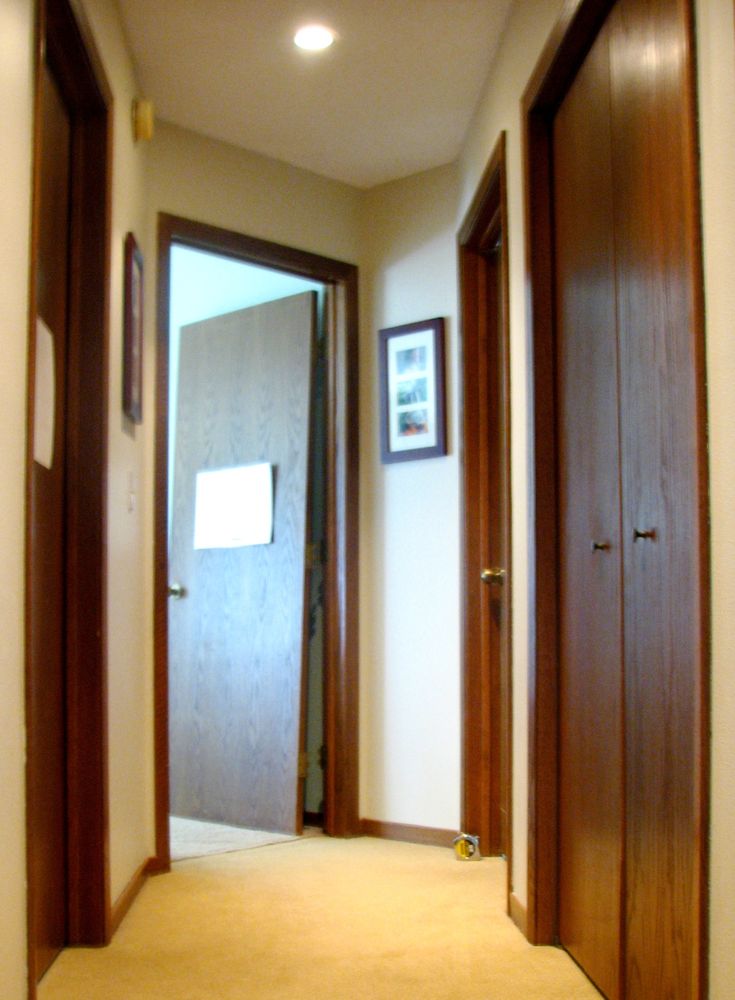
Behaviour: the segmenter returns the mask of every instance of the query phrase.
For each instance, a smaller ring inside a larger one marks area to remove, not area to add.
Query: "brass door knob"
[[[505,570],[497,567],[493,567],[489,568],[486,568],[481,571],[480,577],[483,582],[488,584],[503,585],[505,577]]]

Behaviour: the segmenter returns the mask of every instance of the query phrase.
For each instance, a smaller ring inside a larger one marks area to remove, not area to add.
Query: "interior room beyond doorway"
[[[303,801],[298,823],[320,824],[324,814],[323,743],[323,581],[321,560],[313,554],[321,551],[324,534],[324,366],[323,283],[222,255],[173,243],[170,253],[170,299],[168,469],[168,532],[170,561],[173,553],[172,529],[177,515],[177,465],[181,470],[178,431],[185,408],[179,395],[182,327],[189,337],[209,337],[223,349],[214,332],[221,318],[225,323],[276,302],[311,293],[315,303],[315,332],[312,361],[303,374],[311,418],[302,435],[309,453],[305,508],[309,523],[305,532],[311,555],[304,595],[308,628],[304,636],[306,665],[301,696],[305,702],[304,731],[299,769],[303,777]],[[228,824],[227,816],[212,815],[212,805],[180,809],[181,795],[178,809],[175,795],[171,810],[182,814],[171,822],[172,856],[190,856],[197,839],[190,831],[200,828],[207,834],[202,843],[238,833],[223,825],[220,831],[200,821],[211,820]],[[171,720],[170,731],[172,787],[189,778],[192,765],[185,766],[176,748],[180,741],[174,738],[176,689],[170,691]],[[168,606],[176,606],[187,587],[170,581],[173,599]],[[250,371],[254,384],[243,383],[234,390],[250,395],[262,373]],[[279,825],[264,818],[254,810],[252,826],[261,829]],[[220,719],[208,728],[230,729],[238,725],[237,717]],[[265,416],[263,434],[270,436],[274,418]],[[186,732],[196,739],[199,722],[187,723]],[[169,615],[169,627],[175,641],[175,614]],[[242,426],[232,426],[231,437],[245,434]],[[257,709],[250,727],[260,725],[261,712]],[[273,634],[279,631],[275,621],[264,624]],[[284,470],[273,469],[277,487]],[[188,803],[200,801],[196,794],[185,799]],[[226,739],[216,753],[226,754]],[[175,655],[176,641],[171,642],[169,655]],[[170,684],[176,684],[176,673],[170,671]],[[231,760],[220,762],[224,770],[231,766]],[[202,698],[203,687],[193,699]],[[207,669],[219,669],[213,661]],[[243,832],[241,836],[262,836]]]

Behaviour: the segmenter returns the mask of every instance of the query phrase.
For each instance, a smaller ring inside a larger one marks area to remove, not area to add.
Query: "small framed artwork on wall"
[[[143,320],[143,258],[133,234],[130,232],[126,235],[124,247],[124,305],[123,328],[123,411],[131,421],[138,424],[142,422]]]
[[[444,456],[447,452],[446,445],[444,331],[444,318],[434,319],[379,330],[379,357],[381,412],[381,457],[383,463],[388,463]]]

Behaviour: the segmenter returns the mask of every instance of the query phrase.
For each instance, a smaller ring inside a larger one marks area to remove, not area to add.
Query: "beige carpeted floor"
[[[348,841],[317,837],[246,851],[218,855],[177,863],[172,874],[150,879],[108,949],[69,949],[61,955],[41,984],[39,1000],[249,1000],[594,1000],[600,995],[560,949],[531,947],[503,912],[505,870],[503,861],[457,862],[451,850],[364,838]]]

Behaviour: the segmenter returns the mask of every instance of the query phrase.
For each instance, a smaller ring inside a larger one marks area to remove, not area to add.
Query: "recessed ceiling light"
[[[325,26],[317,24],[310,24],[299,29],[294,36],[294,42],[298,47],[308,51],[320,51],[329,47],[335,41],[335,32]]]

